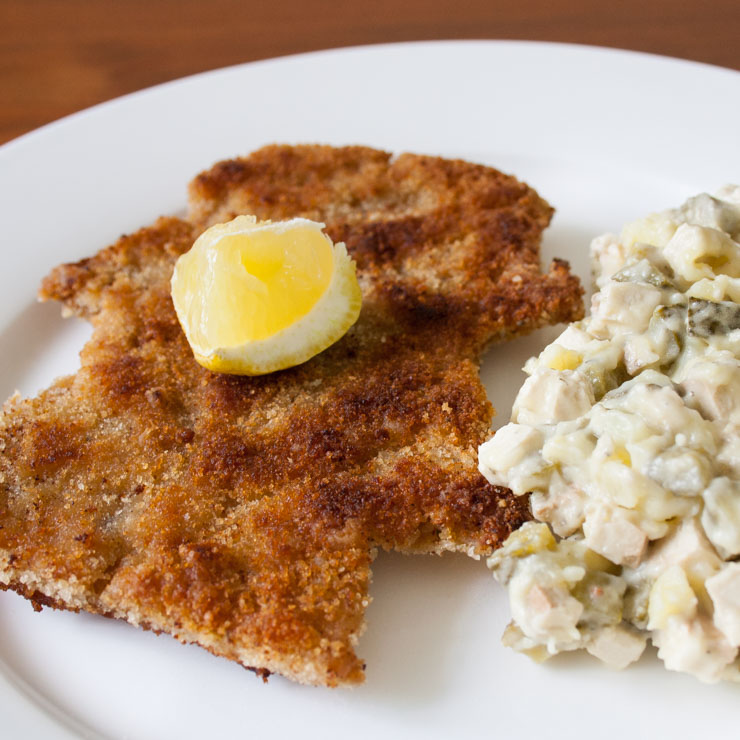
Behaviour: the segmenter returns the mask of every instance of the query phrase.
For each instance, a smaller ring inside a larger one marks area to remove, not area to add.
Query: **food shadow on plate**
[[[17,390],[24,396],[33,395],[48,385],[57,377],[75,372],[80,367],[79,352],[91,334],[92,328],[87,322],[74,318],[62,319],[59,303],[28,303],[0,332],[0,394],[2,402]]]
[[[373,581],[370,591],[373,600],[367,612],[367,629],[359,642],[358,653],[367,663],[367,683],[352,693],[352,702],[388,705],[397,704],[405,707],[435,703],[455,682],[460,666],[459,644],[469,638],[469,621],[477,618],[475,611],[481,577],[487,581],[487,574],[482,564],[459,554],[446,554],[442,556],[405,555],[381,552],[375,562]]]

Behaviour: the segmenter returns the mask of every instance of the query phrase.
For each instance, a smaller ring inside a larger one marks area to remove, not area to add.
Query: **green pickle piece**
[[[701,299],[690,298],[688,307],[687,320],[688,333],[693,336],[704,338],[719,335],[724,335],[740,328],[740,305],[734,302],[728,301],[714,302]]]

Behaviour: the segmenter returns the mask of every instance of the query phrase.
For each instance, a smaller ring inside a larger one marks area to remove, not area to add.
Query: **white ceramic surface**
[[[589,238],[648,211],[676,205],[693,193],[740,180],[740,73],[692,63],[613,50],[524,42],[436,42],[337,50],[240,66],[193,77],[122,98],[52,124],[0,148],[0,201],[3,249],[0,276],[0,395],[35,392],[59,374],[74,370],[88,327],[76,320],[61,321],[57,307],[33,302],[38,281],[53,265],[93,253],[125,232],[184,207],[186,181],[216,160],[242,154],[269,142],[361,143],[383,148],[463,157],[496,166],[524,178],[558,209],[545,238],[544,253],[567,257],[585,279]],[[628,671],[614,674],[587,656],[566,656],[538,666],[498,643],[509,614],[505,596],[481,563],[457,556],[438,558],[381,554],[376,563],[367,631],[358,648],[368,665],[366,685],[350,691],[300,687],[275,676],[265,685],[253,675],[202,650],[101,618],[45,610],[38,615],[16,594],[0,593],[0,738],[106,737],[138,740],[236,737],[375,738],[622,738],[736,737],[740,688],[733,685],[704,686],[691,678],[664,671],[652,653]],[[482,374],[503,424],[520,381],[523,361],[554,334],[548,330],[489,353]]]

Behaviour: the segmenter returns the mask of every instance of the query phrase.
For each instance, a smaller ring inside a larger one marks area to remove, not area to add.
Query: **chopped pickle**
[[[513,620],[503,642],[539,661],[558,652],[581,649],[619,669],[638,659],[650,637],[667,668],[691,673],[703,681],[740,680],[740,564],[734,562],[740,555],[740,279],[740,187],[729,187],[717,199],[704,195],[691,199],[683,208],[652,216],[625,228],[621,239],[605,234],[592,244],[598,292],[594,295],[591,316],[567,329],[557,340],[524,366],[529,377],[516,399],[511,421],[479,449],[479,469],[490,481],[511,487],[517,495],[531,491],[530,505],[535,521],[513,535],[487,563],[509,592]]]

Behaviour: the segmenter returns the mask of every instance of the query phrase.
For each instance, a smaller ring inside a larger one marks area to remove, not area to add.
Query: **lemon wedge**
[[[358,318],[362,300],[354,264],[343,243],[334,244],[322,231],[323,224],[300,218],[279,222],[258,222],[254,216],[240,216],[227,223],[212,226],[197,239],[191,249],[177,260],[171,282],[172,298],[178,318],[197,361],[209,370],[230,374],[259,375],[297,365],[311,358],[341,338]]]

